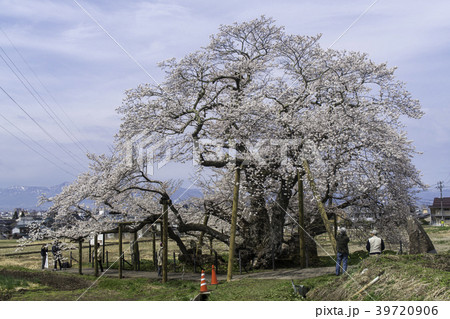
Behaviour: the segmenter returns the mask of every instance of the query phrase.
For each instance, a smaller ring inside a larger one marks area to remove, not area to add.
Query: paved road
[[[255,272],[243,273],[242,275],[236,274],[233,275],[233,280],[238,280],[246,278],[259,279],[276,279],[297,280],[309,278],[327,274],[331,274],[334,273],[334,267],[322,267],[320,268],[309,268],[305,269],[293,268],[281,269],[273,271],[269,270]],[[142,271],[133,271],[123,270],[123,278],[149,278],[156,279],[158,278],[156,272]],[[201,273],[196,273],[168,272],[168,279],[190,280],[195,281],[200,279]],[[112,277],[118,277],[118,269],[110,269],[103,273],[103,276]],[[91,268],[85,268],[82,273],[86,274],[93,275],[95,271]],[[216,278],[220,281],[226,281],[226,274],[219,273]],[[74,273],[78,273],[78,268],[70,268],[72,269],[63,270],[63,272]],[[210,275],[207,274],[207,280]]]

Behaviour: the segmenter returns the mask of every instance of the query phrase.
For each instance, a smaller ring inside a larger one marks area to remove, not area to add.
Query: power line
[[[41,153],[32,147],[27,143],[10,131],[7,128],[3,127],[0,123],[0,128],[4,129],[4,130],[17,139],[27,147],[46,160],[57,167],[61,170],[70,175],[74,177],[76,177],[77,176],[68,171]]]
[[[3,60],[19,80],[22,84],[38,103],[44,110],[53,120],[58,126],[78,147],[84,154],[85,150],[81,147],[80,147],[79,143],[75,138],[70,135],[67,128],[57,115],[34,87],[9,56],[1,46],[0,49],[7,58],[33,91],[32,92],[12,68],[7,63],[2,56]],[[40,102],[42,101],[46,106],[46,107]],[[40,100],[37,98],[39,96]]]
[[[0,114],[0,118],[1,117],[12,126],[15,128],[30,140],[38,146],[47,153],[47,154],[56,159],[64,164],[68,166],[76,172],[78,171],[75,167],[66,162],[57,156],[55,155],[37,141],[35,140],[31,137],[25,132],[4,116],[5,115]]]
[[[450,181],[450,172],[449,174],[446,178],[444,182],[445,183],[449,183]]]
[[[46,86],[40,79],[34,70],[30,65],[25,58],[14,44],[5,31],[0,27],[0,29],[6,38],[28,68],[35,78],[37,80],[60,110],[65,116],[68,120],[76,129],[79,133],[83,135],[83,134],[73,121],[68,115],[62,107],[56,100]],[[49,107],[52,112],[61,123],[79,144],[83,147],[85,152],[89,152],[88,148],[78,139],[57,115],[49,105]],[[48,106],[39,94],[38,94],[47,106]],[[32,89],[36,92],[36,90]]]
[[[74,0],[72,1],[92,20],[109,38],[127,55],[144,73],[153,80],[153,81],[163,92],[167,94],[164,90],[152,75],[143,67],[141,63],[134,58],[113,36],[91,15],[78,1]]]
[[[39,100],[36,96],[24,82],[0,53],[0,57],[17,78],[30,94],[53,120],[66,135],[78,146],[84,154],[84,150],[75,142],[75,140],[68,135],[64,129],[58,122],[50,113]],[[17,67],[15,64],[9,57],[2,47],[0,47],[0,49],[3,53],[9,60],[11,63],[17,70],[20,74],[27,82],[30,87],[39,95],[37,92],[23,74]],[[76,158],[82,161],[82,159],[68,150],[72,157]]]
[[[7,93],[5,89],[1,86],[0,87],[0,88],[16,106],[20,108],[20,110],[27,115],[27,117],[31,119],[48,137],[62,150],[67,154],[70,156],[74,156],[70,152],[65,149],[54,137],[27,112],[19,103],[14,100],[11,95]],[[79,162],[77,158],[73,157],[73,158],[83,169],[84,170],[85,168],[82,163]]]

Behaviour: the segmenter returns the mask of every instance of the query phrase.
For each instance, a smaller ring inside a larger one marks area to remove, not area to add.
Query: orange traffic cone
[[[206,283],[205,274],[203,270],[202,269],[201,276],[201,281],[200,292],[207,292],[207,290],[208,292]]]
[[[218,284],[218,280],[217,280],[215,267],[216,266],[212,265],[212,270],[211,283],[212,285],[216,285]]]

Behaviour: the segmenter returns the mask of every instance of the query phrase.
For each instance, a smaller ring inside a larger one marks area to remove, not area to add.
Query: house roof
[[[431,208],[441,208],[441,198],[434,198],[433,204],[430,206],[428,207]],[[450,197],[443,197],[442,200],[442,207],[445,208],[450,208]]]

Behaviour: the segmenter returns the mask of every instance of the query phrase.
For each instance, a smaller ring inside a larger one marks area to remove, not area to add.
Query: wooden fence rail
[[[0,254],[0,256],[8,257],[24,255],[39,254],[40,254],[40,249],[39,251],[21,252],[4,254]],[[118,243],[105,243],[105,246],[111,246],[118,245]],[[0,247],[0,249],[7,248],[18,248],[18,246],[9,246],[5,247]],[[42,246],[42,244],[30,244],[32,245],[28,245],[25,247],[38,246]],[[138,242],[152,242],[152,240],[141,240]],[[83,249],[86,248],[92,247],[92,245],[87,245],[83,246]],[[125,242],[122,244],[129,244],[133,241],[127,241],[129,242]],[[76,250],[79,248],[70,248],[72,249],[67,249],[70,250]]]

